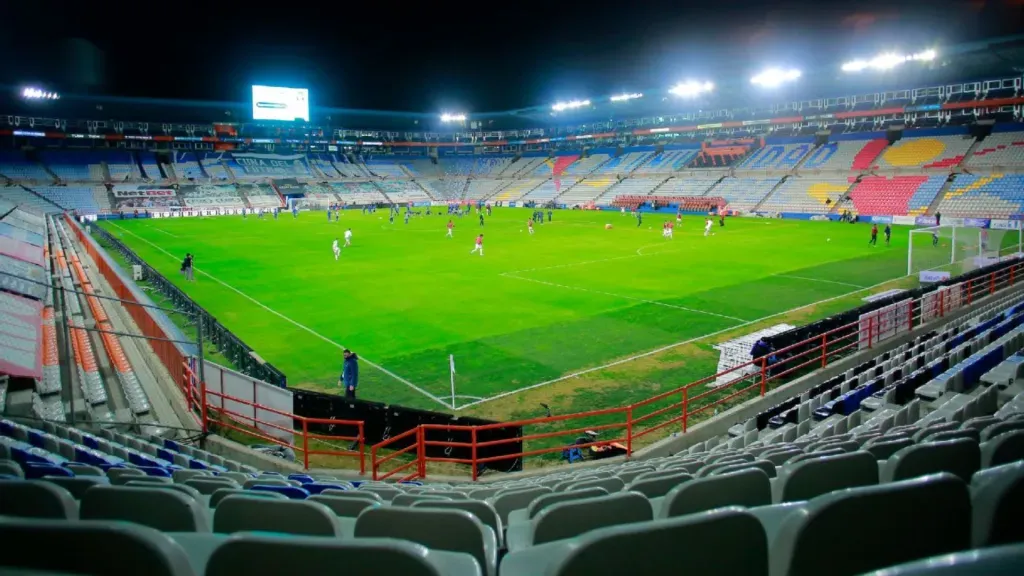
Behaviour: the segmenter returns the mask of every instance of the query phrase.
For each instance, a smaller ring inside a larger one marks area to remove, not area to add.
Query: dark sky
[[[430,112],[445,109],[475,112],[515,109],[570,98],[666,87],[681,79],[747,75],[763,65],[781,63],[806,69],[892,48],[912,50],[1022,31],[1022,0],[801,1],[695,0],[668,2],[659,0],[471,2],[336,2],[98,2],[37,0],[6,3],[0,23],[0,75],[9,83],[42,82],[67,91],[72,83],[58,64],[68,58],[67,39],[85,38],[104,52],[103,82],[91,91],[133,97],[228,100],[247,100],[250,83],[309,87],[314,105],[349,108]]]

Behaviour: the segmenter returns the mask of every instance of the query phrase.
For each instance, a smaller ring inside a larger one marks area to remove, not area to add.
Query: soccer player
[[[667,224],[666,228],[667,236],[670,240],[674,238],[674,225],[675,224],[670,221],[665,223]]]
[[[390,210],[389,213],[389,223],[392,224],[393,224],[394,220],[394,214],[395,214],[394,210]]]
[[[483,213],[480,213],[479,216],[479,224],[482,228],[485,224],[484,217]]]
[[[446,237],[451,238],[453,238],[453,232],[454,224],[453,222],[450,218],[447,224],[447,230]]]
[[[480,256],[482,257],[484,253],[483,244],[483,235],[481,232],[476,238],[475,242],[475,246],[471,252],[471,254],[476,253],[474,252],[479,252]]]
[[[530,236],[534,234],[533,220],[531,218],[527,223]]]
[[[889,246],[890,244],[891,235],[892,231],[891,229],[891,225],[887,224],[885,228],[884,227],[885,241],[886,246]]]
[[[340,248],[338,239],[336,237],[332,244],[332,250],[336,261],[338,260],[341,252],[341,248]]]
[[[332,218],[330,205],[329,207],[328,205],[327,212],[327,221],[330,222],[331,222]]]
[[[348,228],[345,232],[344,234],[345,242],[344,246],[346,247],[350,247],[351,245],[352,233],[351,228]]]
[[[298,212],[298,207],[297,203],[292,205],[292,209],[293,219],[297,218]]]
[[[937,247],[939,243],[939,236],[937,230],[933,230],[932,235],[932,243],[933,247]]]
[[[725,225],[725,218],[723,214],[720,214],[719,217],[719,223],[720,227],[724,227]]]
[[[869,241],[869,245],[877,245],[877,241],[878,229],[877,224],[873,224],[871,231],[871,237]]]
[[[710,233],[710,232],[712,225],[712,221],[710,218],[706,218],[704,232],[704,236],[707,237]]]
[[[642,213],[638,211],[636,212],[637,222],[637,227],[639,228],[642,224]]]
[[[682,217],[681,210],[678,210],[676,216],[676,222],[677,224],[681,224],[682,221]]]
[[[409,222],[411,214],[412,213],[408,211],[405,213],[404,222],[407,225]]]

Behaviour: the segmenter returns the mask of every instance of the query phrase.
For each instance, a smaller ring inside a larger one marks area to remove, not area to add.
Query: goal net
[[[948,271],[955,276],[987,264],[990,260],[1021,252],[1021,229],[994,229],[960,226],[943,225],[914,229],[910,231],[908,247],[908,275],[915,275],[922,271],[933,270]]]

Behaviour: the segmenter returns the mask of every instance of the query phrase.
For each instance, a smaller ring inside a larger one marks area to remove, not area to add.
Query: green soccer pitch
[[[444,237],[448,215],[424,215],[389,223],[386,209],[371,215],[345,210],[339,222],[327,222],[324,212],[282,213],[279,219],[228,217],[105,221],[100,224],[185,291],[262,356],[286,374],[290,385],[337,393],[342,348],[349,347],[361,357],[360,398],[438,410],[450,404],[449,353],[455,356],[457,401],[459,407],[671,345],[726,331],[738,334],[766,317],[847,295],[906,274],[908,228],[894,227],[892,246],[868,246],[869,226],[807,221],[729,218],[724,229],[715,220],[711,236],[703,237],[703,217],[685,216],[673,239],[662,238],[661,226],[671,215],[645,213],[642,226],[617,212],[558,211],[531,236],[525,226],[532,209],[498,208],[481,228],[476,215],[455,219],[454,239]],[[196,254],[196,283],[186,283],[178,269],[186,251]],[[330,244],[350,227],[354,243],[335,262]],[[485,256],[470,254],[477,233],[485,232]],[[595,397],[578,405],[593,408],[601,390],[594,388]],[[847,297],[844,306],[856,305],[862,295]],[[606,398],[609,403],[630,399],[626,396]]]

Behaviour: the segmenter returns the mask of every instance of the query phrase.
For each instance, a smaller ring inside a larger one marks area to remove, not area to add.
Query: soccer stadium
[[[78,102],[43,86],[20,89],[13,114],[0,117],[0,294],[5,306],[0,362],[0,570],[4,574],[261,574],[301,572],[454,576],[653,574],[1021,574],[1024,566],[1024,81],[1005,64],[1024,60],[1024,40],[930,48],[805,70],[769,68],[738,87],[723,79],[694,79],[661,91],[568,100],[505,113],[444,112],[436,126],[418,128],[401,113],[354,114],[343,127],[315,104],[317,87],[252,86],[252,98],[225,117],[188,102]],[[839,73],[915,70],[913,86],[895,74],[885,89],[846,90],[832,80]]]

